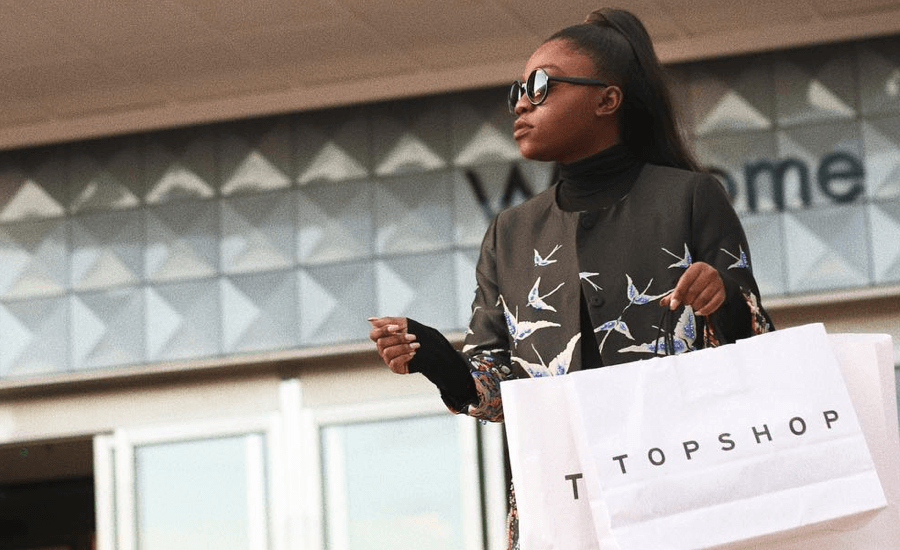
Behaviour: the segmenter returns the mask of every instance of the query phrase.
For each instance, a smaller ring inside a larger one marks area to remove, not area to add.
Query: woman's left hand
[[[703,316],[712,314],[724,303],[726,294],[723,280],[717,270],[712,266],[703,262],[695,262],[689,266],[679,279],[674,290],[660,300],[660,304],[673,310],[677,309],[681,305],[690,305],[693,309],[695,314]]]

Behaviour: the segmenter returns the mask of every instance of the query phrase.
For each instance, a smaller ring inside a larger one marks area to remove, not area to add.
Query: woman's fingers
[[[416,340],[415,335],[406,332],[408,325],[406,317],[383,317],[381,318],[370,318],[369,321],[373,327],[369,334],[370,339],[375,342],[379,355],[388,367],[394,372],[402,374],[408,373],[408,364],[414,355],[416,349],[421,346]]]
[[[725,297],[724,283],[716,269],[711,265],[701,262],[696,262],[689,267],[678,281],[674,290],[668,295],[661,299],[660,304],[673,310],[682,305],[690,305],[696,314],[703,315],[708,315],[714,312],[724,303]]]

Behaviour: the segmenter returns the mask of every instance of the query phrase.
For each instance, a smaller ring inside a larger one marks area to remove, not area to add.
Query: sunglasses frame
[[[515,114],[515,107],[519,100],[524,95],[532,105],[539,105],[544,102],[549,92],[549,83],[554,81],[574,84],[604,87],[609,86],[605,83],[594,79],[579,77],[551,76],[542,68],[537,68],[530,73],[524,85],[517,79],[512,85],[509,91],[508,98],[508,108],[511,114]],[[537,99],[534,99],[528,91],[530,82],[533,94],[534,82],[538,73],[543,74],[547,83],[545,92]]]

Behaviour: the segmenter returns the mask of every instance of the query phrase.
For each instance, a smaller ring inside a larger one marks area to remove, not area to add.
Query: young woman
[[[546,191],[496,216],[484,237],[476,274],[478,287],[463,351],[458,353],[436,330],[403,317],[372,318],[370,336],[386,364],[396,373],[419,372],[436,384],[449,410],[492,421],[503,421],[499,382],[515,377],[557,375],[731,342],[772,329],[750,269],[749,249],[740,224],[720,183],[698,168],[679,133],[664,75],[643,24],[633,15],[623,10],[602,9],[590,14],[584,23],[563,29],[544,42],[527,61],[522,81],[513,84],[508,105],[515,116],[514,137],[524,158],[558,163],[558,181]],[[660,338],[661,316],[667,310],[675,320],[672,340]],[[510,531],[512,546],[517,535],[514,522]]]

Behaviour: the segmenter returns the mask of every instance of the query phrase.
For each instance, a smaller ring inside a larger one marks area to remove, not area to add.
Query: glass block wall
[[[445,330],[462,330],[468,319],[479,242],[492,214],[547,187],[553,167],[520,159],[505,106],[505,89],[493,89],[90,141],[0,153],[0,378],[218,357],[365,340],[369,315],[408,315]],[[900,283],[900,37],[673,66],[688,130],[702,162],[715,172],[733,195],[753,250],[756,274],[765,296]]]
[[[782,295],[900,283],[900,39],[891,38],[684,65],[677,68],[682,96],[688,98],[685,111],[697,153],[702,163],[717,174],[732,194],[753,251],[756,276],[764,295]]]

